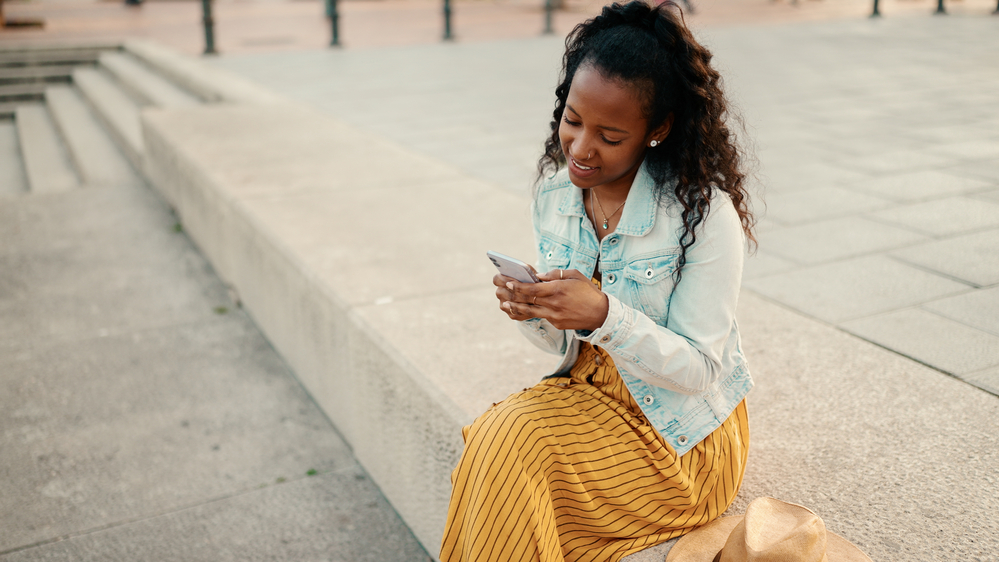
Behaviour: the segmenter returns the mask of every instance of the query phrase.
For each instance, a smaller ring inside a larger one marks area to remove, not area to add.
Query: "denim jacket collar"
[[[646,168],[644,160],[637,173],[627,197],[622,216],[615,230],[618,234],[634,236],[645,236],[655,226],[658,204],[654,196],[654,183]],[[577,188],[566,190],[558,206],[559,215],[585,217],[585,210],[583,202],[583,196],[584,190]]]

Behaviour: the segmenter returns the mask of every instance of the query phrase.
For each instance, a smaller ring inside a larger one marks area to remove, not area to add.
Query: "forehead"
[[[641,96],[637,85],[618,79],[609,78],[590,64],[579,68],[573,77],[566,103],[582,118],[596,121],[596,125],[630,130],[645,127],[646,123]]]

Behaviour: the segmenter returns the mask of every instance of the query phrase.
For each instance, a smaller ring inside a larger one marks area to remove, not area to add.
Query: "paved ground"
[[[756,189],[761,193],[760,249],[747,266],[746,288],[999,395],[999,109],[991,99],[999,87],[999,36],[995,17],[902,16],[892,19],[704,29],[702,35],[728,79],[729,90],[742,110],[759,164]],[[356,51],[321,51],[234,55],[219,58],[214,64],[240,72],[277,91],[452,164],[473,175],[525,194],[548,119],[561,45],[555,37],[511,41]]]
[[[176,225],[176,218],[147,188],[94,188],[0,200],[0,451],[0,560],[291,560],[430,560],[367,476],[329,422],[243,311],[234,306],[223,283]]]
[[[0,32],[0,41],[45,40],[112,39],[137,36],[151,38],[193,55],[203,52],[204,44],[200,1],[171,1],[149,0],[139,7],[128,7],[115,0],[6,0],[3,8],[8,18],[45,21],[44,28],[9,28]],[[214,0],[216,46],[221,53],[268,52],[324,48],[332,36],[322,0]],[[340,38],[347,49],[439,43],[443,34],[442,0],[340,0]],[[693,0],[697,12],[686,17],[693,27],[707,27],[836,19],[862,19],[871,12],[872,0]],[[543,0],[453,0],[453,34],[459,43],[535,37],[543,30]],[[566,10],[555,13],[554,24],[556,35],[564,36],[574,25],[598,12],[603,0],[565,0]],[[929,14],[936,6],[935,0],[881,0],[881,11],[889,20],[903,14]],[[952,14],[987,14],[996,8],[996,0],[946,0]]]

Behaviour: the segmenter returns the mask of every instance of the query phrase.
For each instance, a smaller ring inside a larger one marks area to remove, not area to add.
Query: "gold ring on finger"
[[[536,306],[537,305],[537,301],[536,303],[538,297],[536,295],[531,303]]]

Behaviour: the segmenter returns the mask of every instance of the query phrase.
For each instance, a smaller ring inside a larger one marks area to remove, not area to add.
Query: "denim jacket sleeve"
[[[709,215],[698,229],[695,243],[688,249],[681,279],[669,296],[669,311],[665,326],[658,325],[650,318],[623,301],[628,296],[605,289],[610,303],[608,315],[602,326],[586,336],[574,335],[579,339],[602,347],[611,353],[619,370],[629,373],[651,385],[690,395],[706,391],[727,374],[733,363],[741,362],[743,358],[731,356],[740,353],[735,318],[743,265],[745,242],[740,220],[730,200],[724,196],[714,198]]]

